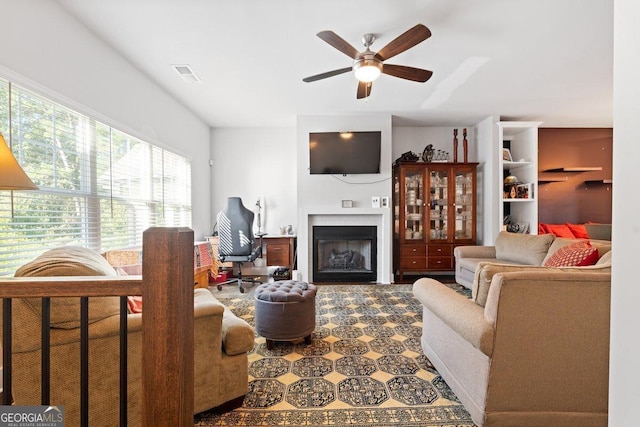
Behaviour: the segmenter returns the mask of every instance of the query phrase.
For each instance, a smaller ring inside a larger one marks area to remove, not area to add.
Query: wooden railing
[[[194,369],[193,252],[194,235],[192,230],[185,228],[150,228],[143,233],[143,277],[60,277],[14,278],[0,279],[0,296],[3,300],[3,317],[11,318],[11,298],[43,298],[42,348],[43,370],[48,369],[48,333],[49,325],[48,304],[51,297],[81,297],[81,383],[78,388],[81,394],[86,393],[88,370],[88,297],[121,296],[121,355],[120,359],[121,393],[120,425],[126,425],[127,367],[126,350],[126,295],[142,295],[144,303],[142,318],[142,425],[146,427],[163,425],[178,426],[193,426],[194,394]],[[12,383],[11,372],[11,324],[4,321],[3,326],[3,404],[10,404]],[[43,400],[48,399],[48,373],[43,374]],[[81,410],[81,425],[90,426],[87,407]],[[19,404],[34,404],[34,402],[15,402]],[[81,400],[88,405],[88,397]]]

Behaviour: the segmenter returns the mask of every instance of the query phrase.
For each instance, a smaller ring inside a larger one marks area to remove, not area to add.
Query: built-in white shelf
[[[519,168],[527,167],[533,164],[533,162],[529,161],[503,161],[503,167],[504,169],[515,170]]]
[[[535,188],[539,181],[538,172],[538,129],[542,122],[518,122],[498,121],[498,138],[499,148],[495,153],[499,156],[496,169],[498,182],[500,183],[498,200],[502,200],[497,207],[497,215],[493,216],[495,223],[494,231],[502,229],[504,217],[508,214],[516,223],[529,223],[532,234],[537,234],[538,224],[538,211],[537,188]],[[505,170],[516,177],[519,182],[531,184],[529,195],[534,197],[524,198],[503,198]],[[504,158],[504,148],[509,148],[511,161]]]

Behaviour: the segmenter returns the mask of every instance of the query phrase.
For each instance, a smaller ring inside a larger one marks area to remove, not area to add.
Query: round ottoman
[[[289,280],[285,281],[278,281],[259,285],[254,291],[255,317],[255,329],[257,333],[265,338],[268,350],[273,348],[273,341],[289,341],[304,338],[307,344],[311,344],[311,335],[315,328],[315,303],[316,287],[306,282]]]

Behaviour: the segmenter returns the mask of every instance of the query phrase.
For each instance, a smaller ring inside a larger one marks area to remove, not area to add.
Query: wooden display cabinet
[[[476,175],[477,163],[434,163],[400,162],[393,166],[393,216],[394,238],[394,271],[400,282],[405,274],[455,271],[453,250],[457,245],[476,245]]]

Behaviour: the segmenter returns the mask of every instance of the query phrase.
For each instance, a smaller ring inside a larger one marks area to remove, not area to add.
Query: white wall
[[[263,195],[265,207],[262,217],[263,221],[262,231],[272,235],[280,234],[280,227],[286,225],[294,225],[294,232],[297,228],[296,138],[295,128],[223,128],[211,130],[211,154],[213,161],[212,174],[212,203],[214,216],[226,206],[227,197],[241,197],[245,206],[253,211],[258,197]]]
[[[155,84],[53,1],[38,0],[22,1],[0,0],[3,35],[0,39],[0,72],[1,76],[121,130],[192,159],[193,197],[192,201],[193,215],[192,224],[196,237],[202,237],[211,225],[209,174],[209,126]]]
[[[477,212],[477,235],[478,243],[484,245],[493,245],[500,230],[497,226],[496,216],[499,215],[502,196],[500,192],[503,184],[499,181],[499,174],[495,171],[499,166],[498,161],[501,144],[497,124],[500,119],[499,116],[490,116],[476,125],[475,142],[473,146],[477,147],[479,165],[478,169]]]
[[[640,36],[638,21],[640,14],[640,3],[635,0],[615,0],[614,5],[614,131],[613,154],[613,230],[612,237],[613,249],[610,363],[609,426],[638,426],[638,403],[640,399],[640,365],[637,358],[640,353],[640,342],[638,330],[640,323],[640,287],[638,281],[638,243],[640,239],[640,199],[637,195],[637,183],[640,179],[638,165],[640,160],[637,121],[640,116],[640,87],[637,76],[640,65],[640,50],[637,43]]]

